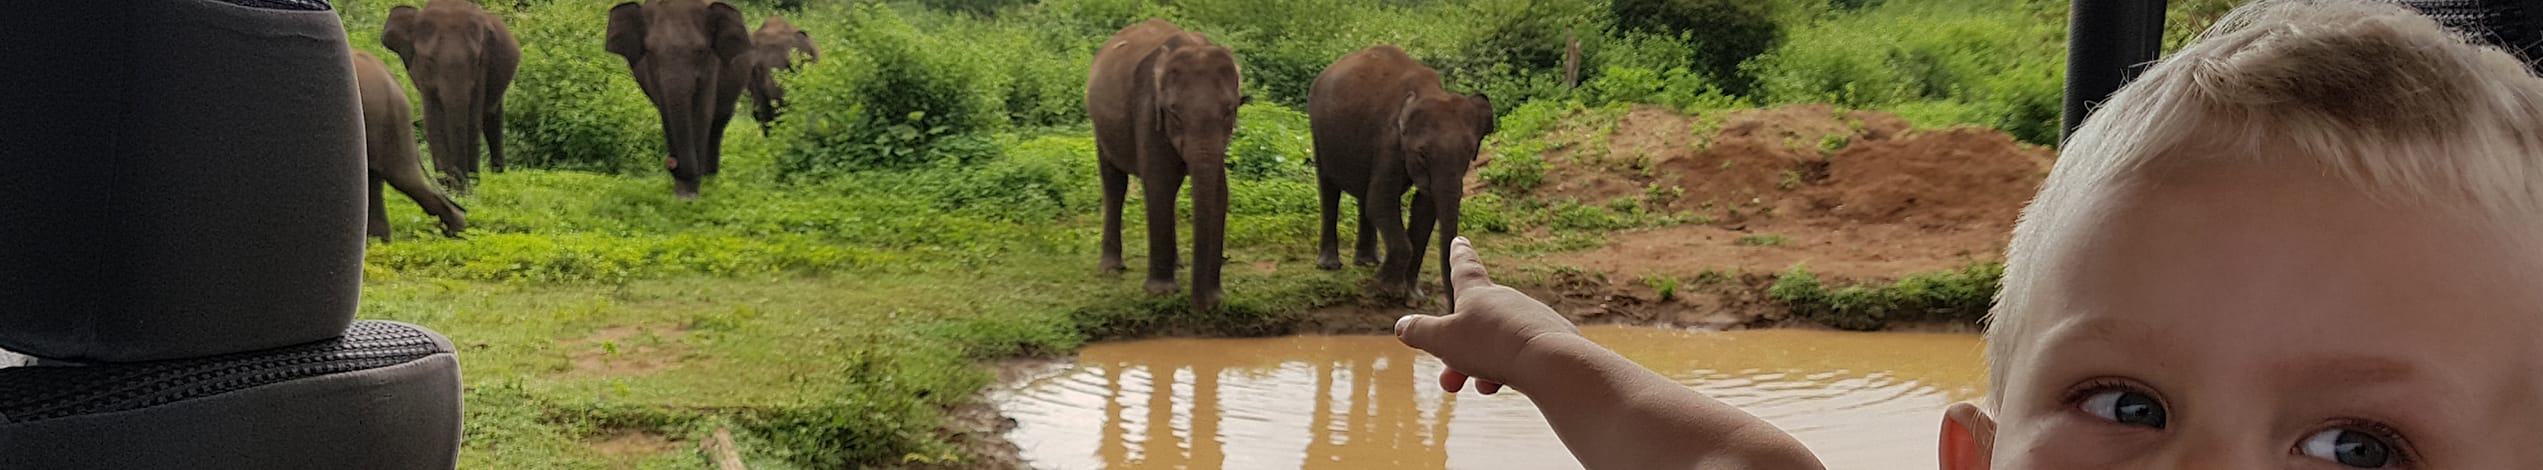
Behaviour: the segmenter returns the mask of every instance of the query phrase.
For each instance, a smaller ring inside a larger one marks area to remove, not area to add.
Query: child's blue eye
[[[2148,394],[2127,390],[2106,390],[2095,393],[2081,403],[2083,410],[2101,418],[2124,424],[2161,429],[2165,427],[2167,422],[2167,413],[2160,402]]]
[[[2306,455],[2331,461],[2353,468],[2383,468],[2396,462],[2395,448],[2382,437],[2372,433],[2342,428],[2334,428],[2321,431],[2307,438],[2301,444],[2299,450]]]

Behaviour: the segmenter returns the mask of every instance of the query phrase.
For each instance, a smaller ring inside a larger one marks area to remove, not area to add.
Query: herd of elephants
[[[1318,269],[1340,270],[1338,222],[1340,195],[1351,194],[1360,205],[1354,263],[1378,266],[1376,287],[1381,297],[1416,303],[1423,297],[1415,284],[1434,226],[1441,232],[1437,246],[1443,268],[1458,227],[1464,178],[1496,120],[1488,96],[1445,91],[1438,73],[1393,46],[1380,44],[1340,57],[1313,82],[1307,99],[1322,213]],[[1229,190],[1225,161],[1240,107],[1251,99],[1242,91],[1239,64],[1232,50],[1160,19],[1126,26],[1099,47],[1088,73],[1086,107],[1093,129],[1103,190],[1103,227],[1099,268],[1107,273],[1123,272],[1121,218],[1129,181],[1138,177],[1146,206],[1149,250],[1146,290],[1153,295],[1178,292],[1175,200],[1187,176],[1192,181],[1193,264],[1191,302],[1195,309],[1214,308],[1222,299],[1221,274]],[[625,59],[636,82],[659,112],[676,196],[693,200],[704,177],[718,174],[721,142],[743,90],[749,89],[764,134],[785,102],[772,73],[795,68],[796,51],[809,63],[819,57],[810,35],[772,15],[754,32],[736,7],[711,0],[645,0],[618,4],[610,10],[604,49]],[[421,97],[424,130],[444,187],[466,194],[478,169],[477,142],[483,138],[490,167],[502,172],[502,99],[521,57],[519,45],[499,18],[467,0],[432,0],[424,6],[392,8],[380,42],[401,58]],[[444,233],[455,235],[465,227],[465,209],[434,189],[421,170],[408,101],[381,59],[356,51],[352,56],[362,103],[370,173],[368,233],[385,240],[389,233],[379,187],[388,182],[442,221]]]

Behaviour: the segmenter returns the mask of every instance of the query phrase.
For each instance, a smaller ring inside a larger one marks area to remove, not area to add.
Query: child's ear
[[[1962,402],[1950,406],[1943,421],[1939,443],[1940,470],[1986,470],[1990,468],[1990,462],[1995,435],[1995,424],[1984,411],[1972,403]]]

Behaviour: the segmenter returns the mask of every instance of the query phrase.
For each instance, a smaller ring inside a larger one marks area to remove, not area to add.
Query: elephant
[[[702,178],[719,173],[721,141],[749,73],[750,62],[745,60],[753,45],[740,11],[729,4],[704,0],[649,0],[617,4],[610,10],[604,49],[625,58],[638,85],[653,103],[660,115],[670,156],[664,161],[674,180],[674,194],[681,199],[697,199]]]
[[[1137,175],[1143,188],[1149,233],[1148,276],[1144,287],[1152,296],[1177,291],[1176,199],[1186,175],[1192,180],[1193,272],[1191,302],[1196,311],[1216,308],[1223,295],[1221,280],[1228,199],[1226,156],[1235,126],[1238,107],[1251,99],[1241,91],[1240,73],[1232,51],[1162,20],[1153,19],[1127,27],[1105,41],[1097,52],[1090,68],[1086,104],[1094,132],[1104,193],[1104,222],[1099,269],[1106,273],[1123,272],[1121,218],[1130,175]]]
[[[819,52],[809,34],[797,28],[781,17],[772,16],[765,19],[762,26],[752,34],[752,48],[748,58],[750,66],[746,87],[753,98],[753,117],[759,123],[763,136],[767,135],[784,105],[784,91],[774,78],[775,71],[795,71],[793,53],[798,50],[806,54],[804,63],[809,64],[818,62]]]
[[[382,60],[366,52],[355,50],[351,53],[354,76],[359,95],[369,179],[367,235],[389,242],[391,237],[383,199],[382,184],[386,183],[412,199],[427,213],[441,219],[444,234],[455,238],[466,228],[465,208],[432,187],[423,170],[414,136],[411,109],[407,97]]]
[[[1339,196],[1347,192],[1360,203],[1355,263],[1376,265],[1376,243],[1382,236],[1387,252],[1376,276],[1380,296],[1418,302],[1421,294],[1416,286],[1423,251],[1435,222],[1442,235],[1438,244],[1449,305],[1454,305],[1453,283],[1445,282],[1450,243],[1458,234],[1464,180],[1484,138],[1495,131],[1495,114],[1487,95],[1461,95],[1442,90],[1439,72],[1423,65],[1395,46],[1379,45],[1344,56],[1328,68],[1310,85],[1307,107],[1317,170],[1322,213],[1318,268],[1340,270],[1337,225]],[[1407,233],[1402,196],[1408,189],[1415,189]]]
[[[505,170],[503,146],[503,100],[521,59],[520,46],[503,21],[475,4],[462,0],[432,0],[425,7],[399,6],[390,10],[380,43],[400,57],[422,99],[427,140],[446,187],[462,194],[470,193],[479,166],[477,145],[481,137],[486,146],[487,162],[496,173]]]

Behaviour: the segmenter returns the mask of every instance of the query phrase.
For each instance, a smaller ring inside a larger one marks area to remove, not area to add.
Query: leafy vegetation
[[[2000,284],[2003,268],[2000,263],[1978,263],[1959,270],[1909,275],[1889,285],[1826,286],[1802,265],[1796,265],[1778,277],[1767,292],[1769,298],[1787,305],[1795,318],[1850,330],[1877,330],[1891,323],[1926,322],[1951,322],[1974,324],[1982,321]]]

